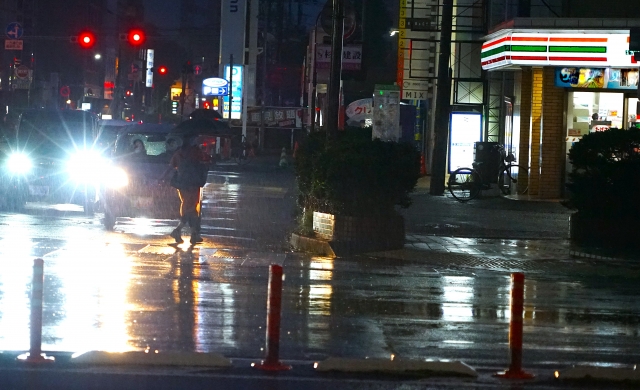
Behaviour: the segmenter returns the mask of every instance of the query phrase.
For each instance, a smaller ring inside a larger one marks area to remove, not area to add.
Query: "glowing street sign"
[[[233,65],[233,76],[231,80],[230,68],[228,65],[225,65],[225,78],[228,82],[230,79],[231,81],[230,92],[232,96],[231,111],[231,119],[240,119],[242,111],[242,89],[243,65]],[[223,118],[229,118],[229,95],[224,96]]]

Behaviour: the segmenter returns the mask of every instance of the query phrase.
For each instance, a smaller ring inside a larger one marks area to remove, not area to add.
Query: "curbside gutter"
[[[592,366],[576,366],[563,371],[555,371],[555,378],[562,380],[595,380],[621,382],[635,382],[640,383],[640,370],[637,370],[637,366],[630,368],[598,367]]]
[[[433,361],[417,360],[391,359],[360,359],[338,358],[333,357],[314,364],[314,368],[319,372],[367,373],[373,372],[390,374],[424,374],[428,376],[478,377],[478,373],[472,368],[464,363],[457,361]]]
[[[184,353],[166,352],[160,353],[152,351],[147,352],[139,351],[117,352],[89,351],[84,353],[74,354],[69,362],[75,364],[98,365],[136,365],[159,366],[190,366],[213,367],[231,367],[231,360],[221,355],[213,353]]]

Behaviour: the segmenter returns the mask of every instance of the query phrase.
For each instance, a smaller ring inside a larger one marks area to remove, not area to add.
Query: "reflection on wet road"
[[[104,232],[95,218],[2,214],[0,218],[0,350],[26,350],[29,345],[29,292],[33,257],[45,259],[45,288],[43,350],[81,351],[94,349],[112,351],[139,350],[220,352],[230,357],[262,357],[264,348],[268,264],[283,264],[286,278],[284,284],[281,356],[286,359],[318,360],[327,356],[433,358],[458,359],[477,367],[502,367],[508,362],[509,273],[458,264],[454,267],[430,260],[428,251],[423,258],[409,261],[362,256],[335,260],[274,250],[236,240],[231,246],[220,232],[209,235],[203,246],[171,248],[167,236],[172,222],[124,221],[115,232]],[[525,289],[524,347],[527,366],[538,366],[592,362],[615,365],[637,363],[640,353],[637,347],[640,327],[639,268],[620,264],[583,263],[574,268],[571,262],[559,262],[552,272],[527,274]],[[230,206],[247,195],[216,184],[208,200],[219,209],[210,211],[209,227],[211,232],[219,228],[216,219],[227,212],[230,220],[244,219],[252,211]],[[242,229],[229,228],[246,240],[256,239],[258,222],[243,222]]]

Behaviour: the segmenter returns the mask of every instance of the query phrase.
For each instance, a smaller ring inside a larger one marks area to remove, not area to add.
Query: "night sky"
[[[179,23],[180,1],[172,0],[144,0],[145,14],[146,21],[155,25],[160,29],[175,29],[179,27]],[[315,20],[315,18],[322,8],[325,2],[324,0],[319,0],[316,5],[305,5],[306,24],[310,26]],[[195,2],[206,1],[208,0],[198,0]]]

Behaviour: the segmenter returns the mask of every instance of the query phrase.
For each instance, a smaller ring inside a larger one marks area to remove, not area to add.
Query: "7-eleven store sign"
[[[526,66],[560,66],[629,68],[638,66],[629,50],[629,30],[604,32],[600,31],[568,32],[564,30],[539,30],[527,32],[520,30],[501,30],[487,37],[482,47],[481,56],[483,70],[501,70]]]

